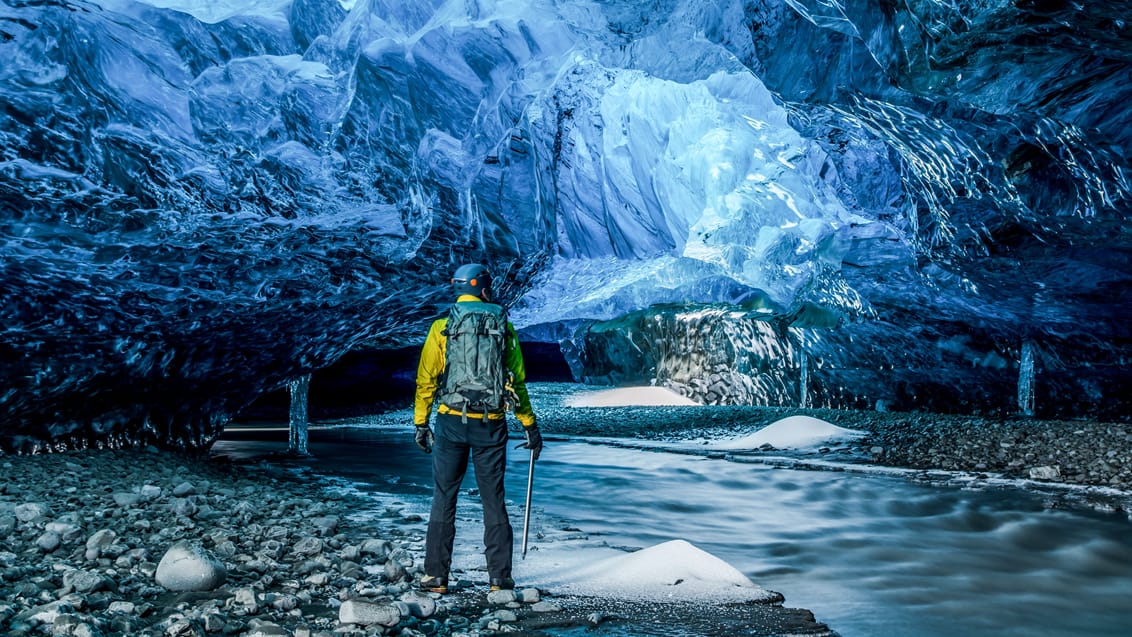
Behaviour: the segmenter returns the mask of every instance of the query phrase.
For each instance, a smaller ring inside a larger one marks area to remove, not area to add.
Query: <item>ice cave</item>
[[[565,360],[574,379],[601,386],[628,383],[663,386],[700,403],[827,407],[1122,420],[1132,418],[1132,225],[1132,49],[1125,4],[1019,0],[576,0],[1,0],[0,16],[0,449],[22,452],[152,442],[174,448],[204,448],[256,398],[361,353],[393,355],[419,346],[429,322],[449,302],[447,277],[462,262],[488,263],[529,350]],[[376,388],[398,373],[392,363],[368,368]]]

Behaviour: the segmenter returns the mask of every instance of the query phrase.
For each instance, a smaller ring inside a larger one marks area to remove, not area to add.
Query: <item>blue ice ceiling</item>
[[[1079,397],[1063,416],[1128,417],[1127,405],[1112,398],[1127,375],[1129,354],[1132,53],[1126,19],[1129,3],[738,0],[447,1],[41,1],[0,0],[0,310],[2,314],[0,415],[9,448],[125,443],[146,437],[179,447],[204,445],[253,397],[362,346],[414,345],[447,298],[443,280],[461,261],[487,261],[504,281],[500,291],[530,339],[563,340],[580,376],[599,380],[663,382],[705,398],[707,378],[728,369],[735,402],[937,409],[952,398],[931,385],[999,387],[976,408],[999,408],[1017,383],[1024,349],[1049,380],[1047,394]],[[813,397],[798,395],[800,374],[809,374]]]

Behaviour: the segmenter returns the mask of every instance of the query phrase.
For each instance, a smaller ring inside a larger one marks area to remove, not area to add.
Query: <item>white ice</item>
[[[842,441],[847,441],[862,436],[865,432],[843,428],[813,417],[798,415],[781,419],[751,434],[735,438],[714,441],[707,444],[709,448],[725,450],[753,450],[759,448],[765,444],[769,444],[778,449],[807,449]]]
[[[218,23],[236,16],[254,16],[285,19],[293,0],[138,0],[140,3],[163,9],[169,9],[188,14],[205,23]],[[128,3],[123,0],[95,0],[98,4],[108,9],[118,9]]]
[[[598,407],[621,406],[689,406],[699,404],[671,390],[662,387],[640,386],[581,392],[568,397],[563,403],[568,407]]]

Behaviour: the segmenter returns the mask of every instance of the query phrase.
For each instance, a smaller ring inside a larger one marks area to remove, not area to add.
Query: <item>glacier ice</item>
[[[413,345],[446,299],[444,280],[454,264],[475,260],[492,264],[514,319],[529,337],[564,341],[579,377],[663,383],[698,396],[763,404],[800,404],[798,373],[807,368],[814,406],[1001,409],[1016,408],[1020,347],[1027,341],[1036,362],[1036,411],[1067,404],[1057,415],[1128,417],[1119,389],[1128,377],[1129,327],[1130,74],[1126,19],[1117,5],[769,0],[603,0],[245,1],[161,0],[3,0],[0,8],[0,269],[3,447],[33,450],[154,440],[170,446],[203,447],[251,400],[361,348]]]

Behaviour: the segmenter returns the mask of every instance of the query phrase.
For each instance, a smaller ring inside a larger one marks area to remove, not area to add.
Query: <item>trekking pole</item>
[[[531,450],[526,494],[526,500],[524,516],[523,535],[521,554],[521,558],[524,559],[527,552],[529,524],[533,482],[533,478],[535,462],[535,455],[533,450]]]

